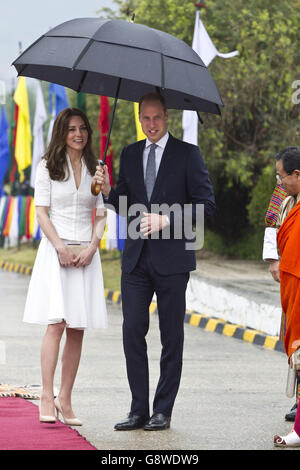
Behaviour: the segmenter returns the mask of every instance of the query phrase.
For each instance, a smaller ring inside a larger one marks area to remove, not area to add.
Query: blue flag
[[[49,90],[49,113],[52,114],[53,108],[53,94],[55,97],[55,117],[64,109],[69,107],[69,103],[67,97],[66,92],[64,87],[60,85],[52,83],[50,83]]]
[[[126,217],[117,215],[117,242],[118,250],[122,252],[124,247],[125,241],[127,237],[127,219]]]
[[[8,168],[10,156],[9,150],[8,129],[8,125],[4,109],[2,106],[1,116],[0,129],[0,188],[2,193],[4,180]]]

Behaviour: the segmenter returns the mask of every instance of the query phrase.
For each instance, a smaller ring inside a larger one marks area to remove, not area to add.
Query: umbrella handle
[[[94,196],[96,196],[100,193],[101,189],[101,185],[94,180],[93,180],[91,184],[91,191]],[[98,165],[103,167],[105,164],[102,160],[98,160]]]

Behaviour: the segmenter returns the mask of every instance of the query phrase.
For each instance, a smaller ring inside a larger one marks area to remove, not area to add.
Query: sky
[[[19,56],[19,41],[21,41],[23,51],[33,42],[50,29],[65,21],[81,17],[92,17],[101,16],[96,14],[97,10],[108,6],[115,9],[113,2],[109,0],[4,0],[0,0],[0,81],[4,81],[6,89],[9,90],[16,79],[16,69],[10,65]]]

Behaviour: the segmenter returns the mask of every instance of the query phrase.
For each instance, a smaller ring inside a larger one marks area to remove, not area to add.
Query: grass
[[[100,252],[101,257],[104,282],[104,287],[110,290],[120,291],[121,267],[121,262],[119,250],[106,251],[104,250]],[[24,243],[20,248],[16,247],[12,248],[0,248],[0,261],[6,261],[17,264],[25,265],[31,267],[33,266],[37,251],[37,247],[35,247],[30,243]]]
[[[234,243],[226,243],[220,235],[206,229],[205,236],[204,248],[195,254],[198,259],[206,258],[213,254],[215,256],[220,256],[223,258],[254,259],[261,259],[261,255],[263,240],[263,234],[259,230],[246,232],[239,240]],[[121,260],[119,250],[114,250],[110,251],[102,250],[100,253],[101,257],[105,289],[116,291],[121,291],[120,283],[121,279]],[[0,261],[4,261],[32,267],[37,253],[37,246],[35,247],[31,242],[21,244],[20,248],[16,247],[12,248],[0,248]]]

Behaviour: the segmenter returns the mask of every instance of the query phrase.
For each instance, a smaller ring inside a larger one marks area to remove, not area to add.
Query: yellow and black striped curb
[[[254,344],[262,347],[280,352],[285,352],[283,343],[278,336],[269,336],[259,331],[252,329],[244,328],[239,325],[230,323],[220,319],[211,317],[203,314],[199,314],[191,311],[186,311],[184,322],[193,326],[204,329],[205,331],[218,333]],[[121,293],[117,291],[112,291],[105,289],[105,298],[109,301],[121,305]],[[157,314],[157,303],[151,302],[149,310],[151,314]]]
[[[202,328],[208,331],[214,332],[245,341],[262,347],[280,352],[285,352],[283,343],[278,336],[269,336],[259,331],[252,329],[243,327],[239,325],[230,323],[223,320],[192,312],[186,312],[185,318],[185,322],[191,325]]]
[[[6,271],[12,272],[25,274],[27,275],[31,275],[32,271],[32,267],[27,266],[25,265],[14,263],[2,261],[0,261],[0,268],[4,269]]]
[[[278,336],[269,336],[259,331],[253,329],[245,328],[239,325],[230,323],[221,319],[215,318],[202,314],[196,313],[192,311],[186,311],[185,322],[193,326],[204,329],[205,331],[214,332],[248,342],[262,347],[280,352],[285,352],[283,343]],[[22,274],[31,275],[32,271],[32,267],[25,266],[20,264],[0,261],[0,268],[10,272],[20,273]],[[121,305],[121,292],[106,289],[104,290],[106,300],[116,304]],[[157,305],[155,302],[151,302],[149,310],[151,314],[157,314]]]

